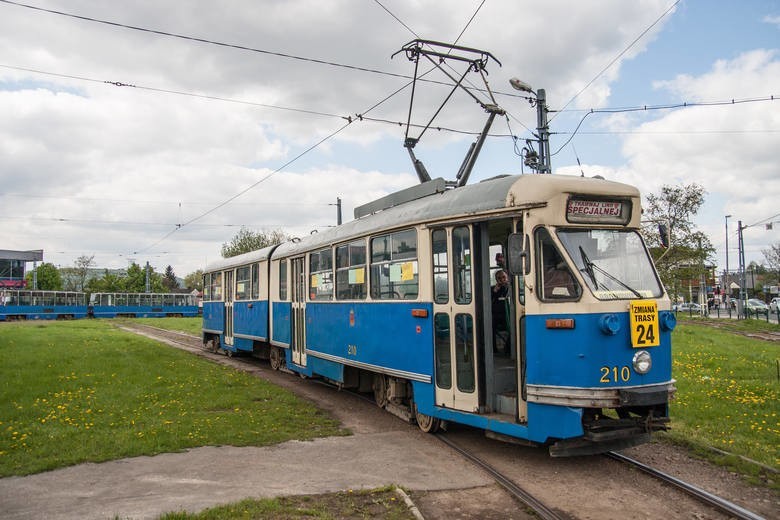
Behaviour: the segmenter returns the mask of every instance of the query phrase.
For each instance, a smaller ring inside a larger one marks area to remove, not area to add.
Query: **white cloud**
[[[761,20],[764,22],[769,24],[776,25],[779,29],[780,27],[780,16],[776,15],[767,15]]]
[[[734,230],[739,219],[747,226],[777,214],[780,209],[780,168],[777,161],[777,145],[780,126],[780,100],[719,106],[700,106],[675,110],[638,126],[636,132],[625,137],[623,149],[629,163],[612,177],[639,186],[644,193],[658,192],[661,185],[698,183],[706,188],[708,201],[703,208],[699,221],[701,229],[710,235],[714,244],[722,248],[724,215],[731,213]],[[737,92],[745,99],[763,97],[771,93],[772,86],[780,85],[780,58],[777,51],[756,50],[742,54],[731,60],[718,60],[709,71],[699,76],[681,75],[673,80],[657,82],[657,87],[669,90],[683,99],[694,102],[728,100]],[[760,232],[757,226],[745,234],[749,260],[763,261],[760,249],[777,240],[777,236]]]
[[[240,225],[278,227],[300,234],[335,221],[335,196],[342,196],[347,220],[353,206],[417,182],[401,144],[403,127],[358,121],[322,146],[234,201],[156,244],[168,232],[249,187],[345,123],[338,117],[319,116],[102,83],[106,81],[328,113],[341,116],[360,114],[405,84],[405,79],[98,24],[4,4],[0,8],[0,64],[60,74],[53,76],[0,67],[0,214],[4,249],[46,249],[47,260],[69,266],[78,255],[97,253],[100,266],[115,267],[131,257],[141,262],[148,256],[162,268],[170,262],[182,276],[216,257],[221,243],[230,239]],[[195,1],[109,3],[79,0],[63,4],[42,0],[37,5],[126,24],[226,43],[411,76],[414,66],[403,56],[389,57],[414,36],[375,3],[338,1],[236,2],[225,5]],[[490,50],[504,66],[490,65],[488,78],[494,91],[512,92],[507,80],[515,75],[548,92],[549,99],[568,100],[593,78],[668,7],[669,0],[574,2],[555,0],[534,7],[513,1],[487,1],[458,44]],[[480,3],[423,1],[384,4],[422,38],[453,42]],[[576,106],[599,106],[607,104],[622,62],[643,52],[664,26],[662,21],[577,99]],[[478,132],[484,123],[485,112],[465,95],[458,93],[433,124]],[[416,151],[423,157],[459,150],[438,172],[460,162],[467,137],[430,131]],[[422,82],[415,93],[414,121],[426,122],[448,90]],[[370,112],[373,117],[405,122],[411,93],[408,88]],[[497,100],[532,129],[537,117],[524,100],[498,95]],[[627,145],[633,169],[644,156]],[[674,86],[684,88],[687,80],[679,79]]]

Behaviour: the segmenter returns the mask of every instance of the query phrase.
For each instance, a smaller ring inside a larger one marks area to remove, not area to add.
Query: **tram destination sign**
[[[571,198],[568,202],[566,212],[567,221],[579,223],[615,223],[624,224],[628,222],[630,211],[630,203],[622,201],[608,200],[594,200]]]

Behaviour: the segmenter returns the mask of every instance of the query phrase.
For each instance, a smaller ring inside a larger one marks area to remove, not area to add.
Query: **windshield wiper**
[[[585,270],[594,283],[595,289],[599,289],[597,284],[594,271],[597,271],[620,285],[634,294],[637,298],[643,298],[643,295],[633,288],[621,280],[589,260],[589,259],[581,245],[579,248],[583,262],[586,266]]]
[[[588,274],[594,285],[594,289],[598,290],[598,285],[593,268],[594,264],[590,261],[587,255],[582,246],[578,246],[581,256],[581,258],[586,268],[580,269]]]

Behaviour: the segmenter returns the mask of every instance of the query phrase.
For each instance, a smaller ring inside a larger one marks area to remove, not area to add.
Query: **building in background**
[[[43,250],[16,251],[12,250],[4,250],[0,249],[0,288],[9,288],[20,289],[26,286],[25,276],[26,272],[25,270],[27,262],[38,262],[43,260]]]

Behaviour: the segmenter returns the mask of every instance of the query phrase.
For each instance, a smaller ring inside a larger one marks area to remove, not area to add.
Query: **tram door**
[[[432,244],[434,291],[434,331],[436,402],[438,406],[473,412],[479,409],[477,366],[473,263],[474,254],[472,226],[464,225],[433,229],[432,234]]]
[[[234,317],[233,307],[234,295],[234,271],[230,270],[225,272],[224,282],[225,284],[225,300],[224,304],[225,314],[225,318],[224,341],[225,345],[233,345],[234,343],[233,333]]]
[[[292,307],[291,324],[292,330],[291,336],[292,362],[300,366],[306,366],[306,360],[305,348],[306,340],[306,319],[305,315],[306,301],[306,278],[304,257],[292,259],[291,263],[292,281]]]

